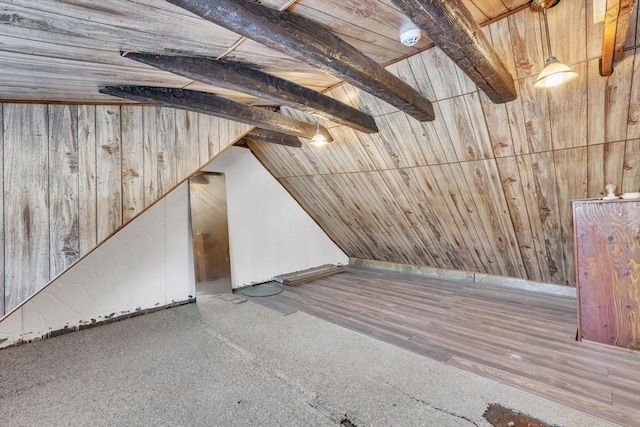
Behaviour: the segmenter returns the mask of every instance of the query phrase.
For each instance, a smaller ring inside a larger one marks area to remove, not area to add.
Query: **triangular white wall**
[[[236,288],[269,280],[275,275],[302,270],[326,264],[348,264],[348,257],[326,234],[269,172],[263,166],[247,148],[230,147],[202,170],[224,173],[227,192],[227,202],[232,280],[232,286]]]
[[[189,218],[188,185],[183,183],[68,270],[0,321],[0,348],[24,341],[37,340],[57,331],[76,328],[136,312],[190,300],[195,296],[193,251]],[[216,158],[205,170],[225,173],[233,287],[238,287],[270,280],[274,275],[301,270],[325,264],[348,264],[348,258],[248,150],[232,146]]]
[[[144,310],[190,300],[195,296],[195,290],[191,235],[189,228],[188,185],[184,183],[178,187],[56,279],[2,319],[0,326],[0,348],[22,341],[36,340],[56,331],[75,328]]]

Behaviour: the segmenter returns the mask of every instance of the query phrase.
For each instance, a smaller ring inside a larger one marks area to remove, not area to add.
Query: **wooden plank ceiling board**
[[[328,131],[321,125],[315,126],[311,123],[303,122],[263,109],[242,104],[213,95],[208,93],[171,88],[140,86],[107,86],[100,89],[102,93],[133,100],[143,103],[149,103],[159,106],[168,107],[208,114],[274,131],[296,136],[311,138],[319,131],[330,142],[332,138]]]
[[[607,0],[604,26],[602,52],[600,66],[600,75],[607,76],[613,72],[614,61],[620,60],[624,53],[624,47],[629,39],[627,35],[629,31],[635,32],[635,27],[631,21],[633,6],[636,0]]]
[[[512,76],[508,71],[480,28],[461,0],[394,0],[394,3],[404,11],[418,27],[424,30],[429,36],[467,75],[476,85],[486,93],[493,102],[502,103],[514,100],[516,95]]]
[[[253,152],[349,256],[506,275],[550,283],[574,285],[573,244],[569,201],[574,198],[602,196],[606,182],[615,182],[620,193],[640,190],[640,146],[635,118],[640,110],[638,60],[639,49],[631,44],[612,75],[603,79],[598,72],[598,58],[587,55],[590,50],[582,47],[568,57],[581,77],[556,91],[537,91],[532,84],[545,61],[539,14],[525,10],[484,28],[508,67],[516,76],[518,99],[498,106],[458,75],[452,61],[436,47],[394,64],[388,69],[433,98],[437,121],[422,123],[347,84],[327,93],[372,114],[381,130],[378,134],[347,134],[338,126],[332,129],[336,141],[330,150],[315,150],[305,144],[297,151],[250,142]],[[585,1],[564,1],[552,10],[551,40],[561,40],[569,46],[587,46],[588,37],[573,28],[599,29],[586,10]],[[417,247],[411,244],[411,239],[419,239]],[[401,230],[395,229],[393,223],[402,225]],[[560,24],[576,20],[575,25]]]
[[[337,84],[340,80],[318,71],[299,61],[277,52],[211,23],[165,1],[153,0],[117,0],[106,2],[91,0],[64,2],[53,0],[0,0],[2,30],[0,34],[0,100],[87,103],[106,103],[123,102],[99,93],[98,88],[106,84],[139,84],[178,87],[214,93],[244,103],[256,105],[273,105],[267,101],[180,78],[119,57],[117,53],[121,49],[144,51],[160,54],[176,54],[215,57],[227,54],[227,58],[258,66],[266,71],[319,91]],[[324,2],[321,9],[315,1],[262,0],[261,5],[277,9],[281,8],[318,21],[378,63],[390,63],[427,47],[431,42],[424,36],[417,46],[410,48],[399,43],[399,30],[409,20],[389,1],[351,0],[340,2]],[[494,0],[489,7],[482,6],[484,2],[465,0],[480,23],[506,11]],[[527,1],[504,2],[506,9],[516,9]]]
[[[216,86],[221,86],[227,89],[247,92],[255,96],[267,99],[278,105],[287,105],[295,107],[303,111],[314,112],[328,119],[351,127],[366,133],[372,133],[378,130],[372,117],[352,107],[316,91],[312,90],[246,65],[231,61],[187,56],[179,56],[159,55],[131,52],[122,52],[122,56],[132,59],[169,72]]]

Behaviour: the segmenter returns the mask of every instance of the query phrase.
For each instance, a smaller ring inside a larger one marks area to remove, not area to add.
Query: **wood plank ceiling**
[[[181,77],[120,56],[120,50],[152,53],[220,57],[258,66],[263,70],[319,91],[329,88],[328,95],[372,115],[380,131],[369,135],[323,120],[336,141],[325,149],[291,148],[250,140],[249,147],[349,256],[467,270],[573,285],[573,245],[569,199],[599,195],[607,182],[615,182],[621,191],[638,191],[640,184],[640,76],[638,7],[634,9],[622,57],[611,77],[601,78],[598,64],[602,51],[602,24],[593,24],[593,0],[564,0],[548,15],[555,56],[577,69],[581,78],[553,92],[537,92],[531,87],[546,58],[539,17],[525,9],[486,27],[484,32],[515,79],[517,100],[495,105],[438,47],[417,53],[430,44],[424,36],[416,48],[407,48],[398,42],[398,30],[407,20],[391,0],[352,0],[332,2],[265,0],[261,4],[291,11],[319,22],[377,62],[388,65],[387,69],[433,102],[437,120],[423,123],[362,91],[315,70],[302,63],[217,26],[163,0],[38,0],[0,0],[0,101],[84,103],[128,103],[97,91],[104,85],[144,85],[206,91],[247,104],[269,106],[268,101]],[[526,0],[463,0],[476,22],[486,22],[522,7]],[[283,106],[281,112],[308,123],[316,120],[299,111]]]
[[[174,54],[219,57],[255,65],[268,72],[316,90],[324,90],[340,81],[275,51],[202,19],[164,0],[111,0],[107,2],[94,0],[0,0],[0,101],[19,101],[79,103],[119,103],[128,102],[97,92],[102,85],[143,85],[172,87],[210,92],[244,103],[259,105],[274,105],[267,100],[198,82],[147,66],[119,56],[120,49],[160,54]],[[390,0],[353,0],[329,2],[306,0],[262,0],[264,6],[284,9],[322,23],[334,33],[380,64],[388,64],[426,48],[431,42],[424,35],[415,47],[409,48],[399,43],[399,29],[410,22]],[[481,23],[503,15],[526,4],[527,0],[463,0],[475,21]]]
[[[599,73],[603,25],[593,21],[593,2],[589,0],[563,1],[549,12],[549,26],[555,55],[578,71],[580,77],[565,86],[545,91],[534,90],[533,84],[545,61],[540,15],[525,10],[484,28],[515,79],[519,99],[505,104],[493,104],[437,47],[386,67],[433,100],[437,120],[423,123],[346,84],[326,93],[372,114],[381,132],[366,136],[342,126],[330,127],[335,142],[319,150],[305,144],[298,150],[250,140],[249,147],[340,247],[352,257],[465,270],[573,286],[575,282],[571,199],[603,196],[605,183],[615,183],[616,193],[640,191],[640,22],[636,3],[626,38],[624,54],[611,76],[603,77]],[[301,118],[301,113],[283,107],[284,112]]]

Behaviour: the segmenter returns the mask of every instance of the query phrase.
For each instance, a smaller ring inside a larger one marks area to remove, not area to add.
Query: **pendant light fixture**
[[[317,127],[316,134],[312,137],[311,141],[311,145],[318,147],[322,147],[328,143],[327,138],[321,133],[319,125],[319,121],[317,121]]]
[[[539,89],[555,87],[566,83],[578,77],[578,73],[565,64],[562,63],[555,58],[552,53],[547,18],[547,9],[556,5],[560,0],[533,0],[530,6],[530,10],[536,12],[542,12],[548,51],[549,56],[543,69],[538,76],[537,80],[534,84],[534,88]]]

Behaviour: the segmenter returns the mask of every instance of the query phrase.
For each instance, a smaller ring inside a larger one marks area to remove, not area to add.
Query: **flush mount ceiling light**
[[[318,147],[325,146],[328,142],[327,138],[321,133],[319,125],[319,122],[317,122],[317,129],[315,134],[312,138],[311,141],[311,145]]]
[[[534,88],[538,89],[555,87],[566,83],[578,77],[578,73],[573,70],[568,66],[562,63],[555,58],[552,53],[547,18],[547,9],[556,5],[561,0],[533,0],[530,6],[530,10],[536,12],[542,12],[547,44],[547,48],[549,55],[545,66],[538,76],[537,80],[534,84]]]

